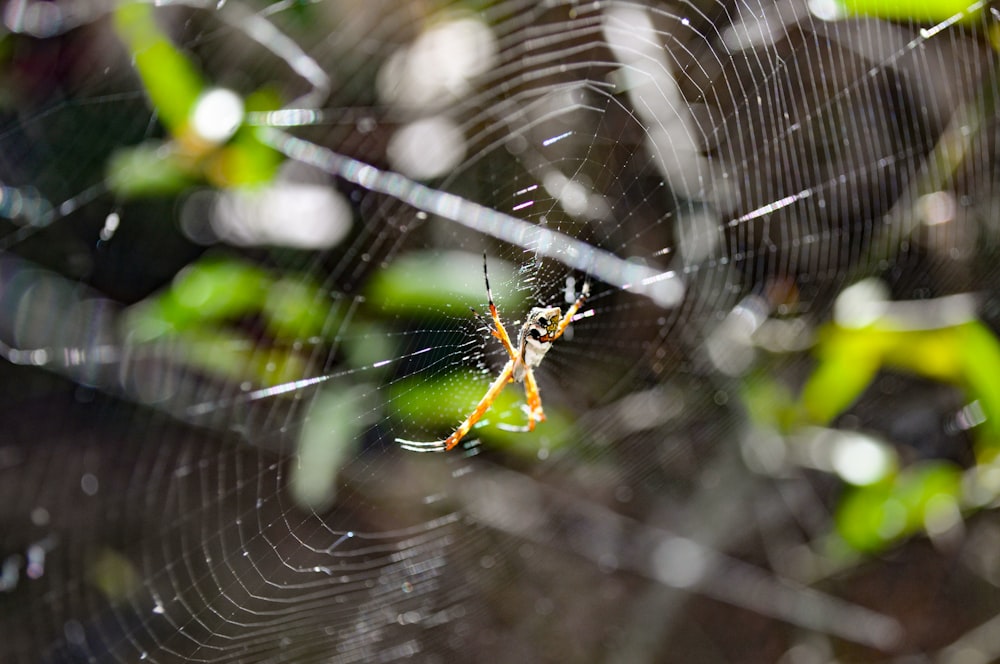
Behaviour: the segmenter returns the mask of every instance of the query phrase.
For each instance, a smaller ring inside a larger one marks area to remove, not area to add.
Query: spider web
[[[880,661],[908,657],[995,659],[997,518],[984,510],[943,538],[915,537],[879,556],[832,560],[821,554],[844,483],[800,457],[777,460],[745,397],[748,377],[763,371],[798,389],[814,363],[806,349],[846,285],[877,276],[898,301],[979,295],[978,315],[989,324],[996,315],[996,16],[981,4],[848,18],[826,3],[395,2],[162,3],[153,14],[174,48],[214,86],[281,99],[274,107],[248,108],[241,122],[281,163],[267,185],[276,198],[243,198],[198,172],[159,192],[132,194],[120,182],[146,174],[135,147],[172,141],[168,107],[156,105],[107,3],[15,1],[4,6],[0,150],[0,347],[4,354],[0,598],[4,661],[493,661]],[[591,297],[536,371],[548,420],[526,434],[523,386],[513,383],[458,448],[447,454],[412,455],[396,442],[445,438],[471,410],[508,357],[468,308],[485,311],[484,251],[501,318],[514,337],[532,305],[568,306],[589,280]],[[950,385],[886,374],[845,417],[849,428],[879,430],[909,458],[969,458],[968,406]],[[150,332],[143,322],[202,277],[201,298],[185,309],[199,335]],[[210,314],[216,294],[208,269],[257,283],[264,302]],[[275,329],[281,304],[307,300],[317,322]]]

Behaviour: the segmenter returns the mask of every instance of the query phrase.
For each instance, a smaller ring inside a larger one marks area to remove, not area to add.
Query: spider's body
[[[513,378],[516,382],[524,382],[525,367],[535,368],[539,365],[553,343],[562,315],[561,309],[557,307],[544,308],[536,307],[531,310],[518,338],[518,345],[520,361],[515,364]]]
[[[537,423],[546,420],[533,371],[541,362],[555,340],[561,336],[589,295],[589,282],[585,282],[580,295],[563,316],[560,307],[536,307],[531,309],[521,330],[515,348],[500,318],[494,302],[489,282],[485,253],[484,256],[484,276],[489,302],[489,308],[492,321],[490,333],[502,343],[510,358],[473,411],[448,438],[442,441],[420,442],[397,439],[404,449],[421,452],[437,452],[451,450],[486,413],[505,386],[511,382],[524,382],[528,423],[524,430],[532,431]]]

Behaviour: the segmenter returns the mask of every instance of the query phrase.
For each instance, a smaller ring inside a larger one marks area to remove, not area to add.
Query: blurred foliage
[[[111,548],[104,548],[95,554],[88,564],[87,575],[89,582],[100,590],[109,601],[115,604],[123,603],[129,600],[142,586],[140,575],[127,557]]]
[[[306,276],[275,276],[253,264],[234,259],[209,257],[189,266],[177,275],[168,290],[133,307],[131,330],[144,341],[166,332],[198,327],[207,322],[217,322],[252,315],[259,315],[268,333],[277,339],[288,342],[320,335],[331,322],[332,309],[323,290]]]
[[[141,341],[150,340],[168,332],[192,328],[209,321],[219,321],[244,315],[260,310],[266,300],[266,290],[271,278],[261,269],[251,264],[227,259],[205,259],[188,267],[177,275],[167,291],[133,307],[130,323],[131,330]]]
[[[497,362],[475,371],[484,351],[499,359],[504,354],[495,339],[472,332],[480,326],[467,307],[486,313],[481,256],[470,252],[404,252],[377,266],[333,252],[323,259],[351,265],[370,277],[348,319],[334,291],[303,275],[276,273],[237,258],[210,257],[191,264],[165,289],[130,308],[124,318],[130,340],[180,347],[184,363],[227,380],[275,387],[321,373],[321,389],[295,395],[316,395],[303,422],[289,486],[299,506],[319,511],[334,503],[337,471],[355,456],[373,425],[409,434],[445,435],[472,410],[497,372]],[[822,329],[815,349],[819,361],[798,398],[766,370],[746,382],[744,397],[754,427],[787,433],[816,425],[828,426],[849,409],[883,369],[893,369],[955,386],[982,408],[983,418],[973,429],[981,469],[992,463],[1000,441],[1000,345],[987,325],[975,321],[935,330],[902,330],[878,324],[854,330],[831,324]],[[115,29],[131,54],[150,104],[168,137],[118,149],[106,165],[111,192],[122,197],[176,194],[203,181],[221,187],[269,183],[283,157],[256,139],[253,128],[243,125],[222,145],[196,137],[190,125],[191,113],[210,86],[190,54],[177,48],[153,20],[153,3],[130,3],[114,11]],[[923,531],[936,538],[966,512],[994,501],[999,492],[971,504],[966,494],[968,474],[951,462],[932,460],[904,466],[865,486],[843,484],[833,523],[841,539],[854,550],[873,554]],[[573,412],[542,393],[548,419],[529,434],[503,429],[525,425],[523,384],[509,384],[463,444],[482,439],[488,447],[536,459],[540,452],[593,440]],[[611,476],[638,499],[622,511],[644,516],[660,464],[695,474],[705,467],[671,455],[670,437],[699,440],[693,416],[632,440],[651,442],[637,459],[623,455]],[[608,292],[599,326],[602,340],[580,348],[576,358],[582,366],[600,352],[612,354],[640,338],[644,309],[619,305],[619,293]],[[884,18],[941,21],[965,9],[966,3],[842,0],[848,12]],[[112,601],[126,601],[143,580],[121,555],[107,548],[88,567],[90,582]],[[530,305],[523,291],[501,291],[504,285],[529,283],[509,263],[489,259],[500,314],[509,326]],[[432,350],[450,354],[442,370],[403,366],[411,349],[442,329],[452,336]],[[243,98],[245,111],[265,111],[282,107],[280,96],[266,87]],[[339,3],[291,3],[291,14],[304,26],[309,13],[340,11]],[[630,213],[602,238],[613,251],[626,247],[613,233],[627,233]],[[657,332],[695,320],[690,308],[656,326]],[[384,485],[410,478],[397,474],[390,480],[365,458],[365,471]],[[338,85],[370,88],[365,76],[338,76]],[[588,166],[602,158],[595,135]],[[702,416],[691,396],[684,415]],[[653,523],[673,528],[674,505],[669,504],[670,518]],[[545,572],[534,556],[523,568]],[[641,362],[624,354],[623,362],[642,370]],[[391,525],[373,519],[367,526],[380,530]],[[653,500],[670,503],[673,497],[656,492]],[[364,64],[375,69],[376,56],[366,54]],[[228,506],[221,493],[212,508]],[[713,488],[711,473],[704,473],[706,487]],[[481,183],[495,195],[497,183]],[[583,490],[601,486],[580,480]],[[342,72],[356,75],[356,62]],[[675,375],[670,367],[655,379]],[[638,471],[624,463],[642,461]],[[623,439],[633,430],[619,427]],[[323,274],[319,261],[309,267]],[[630,389],[644,387],[637,378]]]
[[[298,456],[291,468],[289,489],[297,504],[306,509],[322,511],[332,506],[336,498],[336,479],[340,470],[358,451],[358,442],[364,429],[375,422],[379,413],[374,396],[376,386],[368,384],[354,384],[338,380],[326,385],[312,403],[298,439]]]
[[[274,385],[303,378],[307,372],[308,363],[296,346],[300,341],[311,340],[309,346],[322,339],[326,331],[339,328],[339,314],[323,290],[305,276],[276,276],[252,264],[231,258],[205,258],[181,271],[166,290],[132,306],[125,317],[127,334],[134,342],[149,342],[166,337],[183,342],[189,361],[200,368],[238,380],[250,379],[263,385]],[[270,338],[273,345],[260,344],[260,339],[232,324],[249,320],[256,322]]]
[[[110,157],[107,168],[107,175],[109,186],[112,190],[126,197],[146,195],[169,195],[180,191],[197,182],[190,170],[177,161],[169,158],[163,144],[155,142],[147,142],[137,146],[118,150]]]
[[[206,87],[206,83],[186,56],[169,41],[156,24],[153,4],[127,2],[118,6],[114,13],[115,28],[133,56],[134,65],[140,76],[159,118],[170,132],[176,136],[183,132],[198,99]]]
[[[857,329],[830,324],[821,330],[816,349],[820,364],[810,376],[802,392],[801,407],[807,420],[812,423],[827,424],[849,407],[867,387],[880,369],[889,368],[910,372],[916,375],[952,384],[962,389],[970,401],[978,401],[986,418],[976,431],[978,441],[983,448],[992,448],[1000,442],[1000,363],[1000,344],[990,330],[977,320],[958,325],[930,330],[896,330],[889,324],[877,323]]]
[[[780,382],[773,379],[769,373],[759,370],[746,377],[742,384],[741,398],[751,422],[757,427],[785,431],[796,425],[794,398],[790,389]]]
[[[931,534],[961,519],[961,514],[992,503],[1000,494],[1000,487],[989,470],[996,464],[1000,438],[1000,342],[988,326],[977,320],[924,329],[909,328],[889,315],[857,328],[830,323],[819,329],[813,351],[818,360],[797,397],[764,368],[744,380],[741,397],[753,425],[763,431],[783,432],[792,454],[805,459],[811,455],[802,445],[816,444],[828,455],[848,449],[852,436],[823,435],[821,427],[829,427],[857,401],[882,371],[890,370],[948,384],[962,392],[971,412],[966,423],[973,438],[978,466],[967,472],[948,460],[930,460],[899,467],[894,462],[859,486],[852,486],[851,478],[843,474],[844,492],[835,514],[836,531],[847,545],[857,552],[875,553],[907,537],[923,531]],[[868,450],[884,446],[880,440],[859,433]],[[826,459],[819,468],[840,474]],[[876,458],[859,457],[854,462],[876,463]]]
[[[189,267],[164,292],[134,306],[128,316],[130,334],[141,342],[169,336],[186,345],[188,362],[227,377],[273,385],[304,378],[309,368],[299,352],[283,347],[301,339],[324,338],[324,330],[339,329],[341,321],[319,287],[301,276],[276,277],[253,265],[229,259],[207,259]],[[815,348],[819,363],[806,382],[798,402],[776,382],[760,375],[746,383],[744,398],[755,426],[787,431],[803,425],[829,425],[855,402],[882,369],[890,368],[954,385],[981,406],[984,418],[975,431],[979,454],[989,460],[1000,440],[1000,345],[988,327],[976,321],[938,329],[905,331],[880,322],[858,329],[831,324],[822,329]],[[151,103],[172,139],[167,144],[151,141],[119,151],[109,162],[111,189],[123,195],[170,194],[205,179],[218,187],[270,182],[282,157],[256,139],[251,128],[242,125],[224,146],[212,145],[194,134],[190,116],[209,86],[194,65],[156,26],[151,5],[124,3],[115,12],[115,28],[132,54]],[[942,501],[961,505],[961,470],[946,462],[929,462],[895,471],[872,485],[848,488],[835,516],[838,532],[855,550],[873,552],[926,528]],[[412,252],[374,272],[364,291],[368,310],[379,315],[471,317],[467,307],[482,307],[487,295],[479,277],[482,266],[477,255],[461,252]],[[484,378],[468,371],[430,377],[416,376],[392,381],[389,397],[393,417],[409,427],[416,423],[431,431],[447,431],[470,412],[485,390]],[[549,405],[547,422],[529,437],[503,428],[524,425],[522,385],[505,388],[474,433],[507,450],[535,455],[540,435],[548,446],[559,446],[573,437],[572,419]],[[942,21],[965,10],[966,2],[936,3],[888,0],[841,0],[846,12],[892,19]],[[352,366],[378,366],[381,359],[401,355],[386,331],[374,322],[360,320],[355,333],[342,339]],[[257,91],[244,100],[249,112],[280,108],[280,98],[268,91]],[[277,344],[259,350],[259,340],[231,323],[253,318]],[[496,292],[500,314],[527,306],[519,293]],[[347,388],[336,388],[323,422],[341,419]],[[493,260],[494,285],[515,282],[512,267]],[[303,504],[319,504],[322,491],[304,490]]]
[[[908,467],[896,475],[876,484],[848,489],[837,509],[835,516],[837,531],[854,550],[871,553],[880,551],[892,543],[925,530],[931,534],[957,524],[961,492],[961,470],[951,463],[940,461],[931,461]]]
[[[910,20],[930,22],[937,22],[946,20],[957,14],[964,13],[969,7],[970,3],[964,0],[838,0],[838,4],[846,13],[869,16],[893,20]],[[983,4],[964,16],[965,21],[977,20],[982,12]]]
[[[751,390],[751,412],[768,412],[760,405],[773,398],[771,423],[828,424],[848,409],[864,392],[880,370],[889,368],[953,385],[962,390],[968,401],[978,403],[984,417],[973,429],[979,461],[992,462],[1000,437],[1000,344],[992,331],[978,320],[934,329],[901,329],[890,320],[882,320],[856,329],[830,323],[819,332],[815,352],[820,362],[806,381],[798,404],[789,407],[788,397],[776,388]],[[837,531],[854,550],[874,553],[908,536],[941,526],[941,515],[959,515],[964,503],[961,469],[947,461],[930,461],[904,468],[871,485],[848,488],[836,511],[835,519]]]
[[[178,343],[183,351],[183,358],[187,363],[204,371],[238,382],[250,381],[258,385],[275,386],[298,380],[307,375],[309,363],[304,355],[292,349],[263,346],[250,335],[226,328],[216,328],[206,325],[185,330],[170,338]]]
[[[153,4],[127,2],[118,6],[114,13],[116,31],[133,56],[135,66],[157,115],[173,139],[167,143],[148,141],[138,146],[122,149],[112,156],[108,165],[108,181],[112,190],[125,197],[175,193],[201,179],[220,187],[266,184],[271,181],[283,159],[281,155],[257,139],[253,128],[242,124],[224,146],[220,146],[198,134],[192,124],[192,116],[201,98],[210,88],[191,61],[162,33],[155,21]],[[243,99],[244,112],[258,112],[278,109],[281,103],[277,94],[268,90],[258,90]]]

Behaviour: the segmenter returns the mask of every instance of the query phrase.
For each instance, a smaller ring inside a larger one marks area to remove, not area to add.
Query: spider
[[[441,452],[451,450],[487,412],[506,385],[511,382],[523,382],[526,394],[528,422],[525,431],[532,431],[537,423],[545,420],[538,386],[532,370],[539,365],[554,341],[562,335],[589,295],[589,281],[584,283],[580,294],[564,315],[559,307],[533,307],[519,333],[516,348],[501,320],[493,298],[488,276],[486,257],[484,252],[483,261],[484,277],[492,325],[473,308],[472,312],[486,324],[492,336],[498,339],[508,353],[509,359],[500,373],[490,386],[471,414],[444,441],[420,442],[396,439],[404,449],[417,452]]]

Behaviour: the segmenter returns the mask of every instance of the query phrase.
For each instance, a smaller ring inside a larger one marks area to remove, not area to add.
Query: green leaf
[[[253,131],[245,127],[240,129],[229,144],[213,153],[208,159],[204,169],[209,181],[218,186],[245,186],[266,184],[272,180],[284,158],[281,154],[260,142]]]
[[[114,10],[114,25],[119,35],[131,52],[144,86],[162,122],[173,135],[179,134],[187,122],[195,103],[205,88],[205,84],[197,70],[187,59],[162,33],[156,23],[152,4],[125,2]]]
[[[405,255],[375,273],[366,290],[366,298],[371,305],[391,314],[472,316],[467,307],[474,306],[480,310],[487,299],[483,276],[481,255],[461,252],[414,252]],[[517,317],[503,314],[507,310],[520,310],[524,300],[509,295],[503,291],[502,286],[512,280],[513,272],[507,263],[491,260],[489,264],[492,285],[499,309],[505,321]]]
[[[129,313],[130,330],[138,341],[149,340],[172,332],[213,323],[219,324],[246,316],[260,316],[270,334],[279,340],[291,341],[322,337],[339,330],[340,320],[328,295],[314,283],[305,277],[291,276],[276,278],[252,264],[225,258],[208,258],[189,266],[178,275],[166,291],[133,306]]]
[[[148,142],[136,146],[118,150],[111,155],[107,167],[107,178],[110,189],[116,194],[126,197],[164,195],[177,193],[194,184],[197,180],[192,174],[191,170],[174,159],[168,146],[158,142]]]
[[[963,375],[971,397],[978,400],[984,416],[980,438],[984,444],[992,448],[1000,447],[1000,344],[990,329],[978,322],[963,325],[957,342],[960,348]]]
[[[839,0],[840,7],[849,14],[867,15],[885,19],[902,20],[911,20],[937,23],[960,13],[964,13],[971,3],[966,0]],[[981,6],[974,11],[964,15],[963,20],[970,21],[978,18],[982,12]]]
[[[960,504],[961,470],[949,462],[933,461],[906,468],[895,477],[877,484],[854,488],[847,492],[837,509],[835,519],[838,532],[851,547],[861,552],[876,552],[897,541],[923,530],[926,523],[933,519],[943,499],[955,505]]]
[[[180,328],[191,322],[200,322],[237,317],[262,310],[271,281],[270,276],[255,266],[238,261],[209,259],[187,267],[176,277],[164,297],[162,312],[167,321]]]
[[[884,335],[870,328],[862,330],[851,330],[829,325],[821,334],[817,352],[821,357],[820,363],[803,388],[802,404],[809,422],[827,424],[852,404],[870,383],[880,366],[885,339]]]
[[[322,290],[305,278],[283,277],[268,285],[261,309],[268,331],[279,339],[306,339],[321,335],[327,325],[332,323],[329,319],[331,313],[330,300]]]
[[[280,385],[304,378],[308,367],[305,358],[293,351],[281,348],[261,348],[254,340],[234,329],[206,327],[191,327],[173,337],[176,344],[183,354],[183,360],[193,367],[225,378],[234,382],[250,381],[256,385],[273,386]]]
[[[296,503],[302,508],[317,511],[328,509],[336,500],[336,481],[338,473],[358,450],[359,440],[365,428],[377,419],[376,400],[371,396],[376,390],[375,385],[357,384],[335,381],[324,387],[312,402],[298,437],[298,456],[291,464],[289,490]]]

